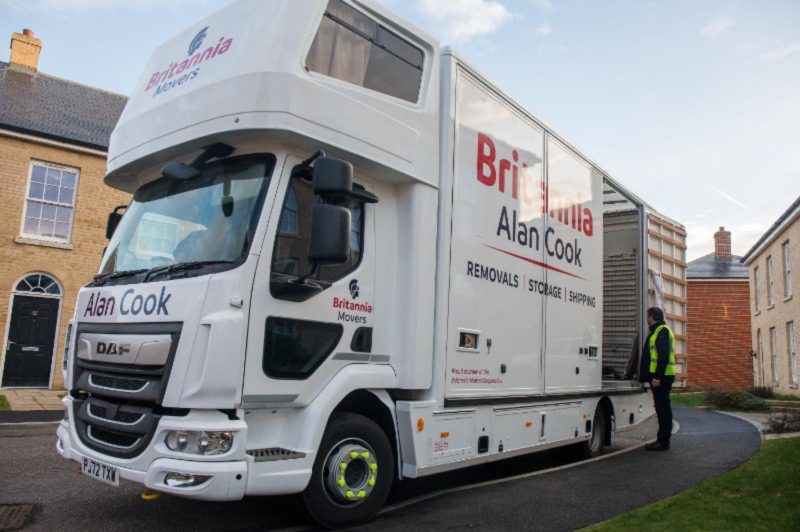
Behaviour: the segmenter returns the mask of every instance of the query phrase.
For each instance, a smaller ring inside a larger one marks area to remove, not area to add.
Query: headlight
[[[233,438],[233,432],[227,432],[185,431],[170,431],[165,438],[165,444],[170,450],[194,454],[205,455],[218,455],[226,453],[232,448]]]
[[[170,431],[166,437],[165,442],[167,446],[170,450],[184,452],[188,446],[189,438],[189,433],[184,431]]]
[[[185,488],[194,487],[202,484],[211,478],[211,476],[203,475],[195,475],[172,472],[166,474],[164,482],[167,486],[178,488]]]

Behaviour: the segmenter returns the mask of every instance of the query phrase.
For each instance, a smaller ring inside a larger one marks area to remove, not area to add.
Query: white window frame
[[[757,331],[757,347],[758,351],[757,355],[759,366],[759,381],[761,386],[765,386],[764,366],[765,368],[764,354],[765,356],[762,330],[759,328]]]
[[[788,239],[782,245],[783,270],[784,290],[784,297],[787,299],[793,296],[792,281],[791,256],[791,250]]]
[[[760,283],[759,285],[760,278],[760,271],[758,266],[755,266],[753,270],[753,278],[754,296],[755,312],[757,313],[761,311],[760,294]]]
[[[771,369],[772,381],[773,385],[779,384],[779,367],[777,347],[777,331],[775,327],[771,327],[769,330],[770,334],[770,343],[771,365]]]
[[[772,255],[768,255],[766,259],[766,273],[767,295],[767,302],[768,308],[774,306],[774,293],[773,264]]]
[[[46,162],[39,160],[31,160],[29,167],[27,182],[23,199],[22,213],[20,224],[19,235],[27,239],[36,240],[47,242],[63,243],[70,244],[72,236],[80,177],[80,171],[78,168]],[[61,171],[67,171],[75,174],[75,184],[73,192],[72,204],[70,205],[64,203],[54,202],[42,199],[41,200],[30,197],[33,170],[36,165],[46,169],[51,168]],[[58,207],[67,207],[71,208],[69,222],[68,233],[65,239],[54,237],[43,236],[38,234],[30,233],[25,232],[25,221],[27,216],[28,204],[29,201],[35,201],[45,205],[52,205]]]
[[[798,382],[798,372],[797,349],[797,339],[794,321],[790,321],[786,323],[787,343],[787,349],[789,357],[789,370],[790,384],[797,386]]]

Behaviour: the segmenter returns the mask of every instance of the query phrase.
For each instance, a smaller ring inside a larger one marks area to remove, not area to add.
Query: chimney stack
[[[31,71],[37,71],[39,56],[41,51],[42,43],[40,39],[34,37],[33,31],[29,29],[23,29],[23,33],[12,33],[10,47],[10,57],[9,62],[11,66],[21,69]]]
[[[730,231],[725,231],[724,227],[720,227],[719,231],[714,234],[715,246],[715,255],[717,260],[724,260],[728,261],[731,260],[731,235]]]

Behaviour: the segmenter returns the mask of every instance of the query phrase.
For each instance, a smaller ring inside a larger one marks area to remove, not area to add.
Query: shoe
[[[653,442],[645,445],[645,449],[649,451],[665,451],[670,449],[670,445],[659,442]]]

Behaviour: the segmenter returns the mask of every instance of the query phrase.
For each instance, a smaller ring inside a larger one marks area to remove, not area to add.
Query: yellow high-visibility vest
[[[661,330],[665,328],[668,332],[670,341],[670,348],[669,361],[665,370],[665,376],[674,376],[676,372],[675,351],[675,336],[671,329],[666,325],[659,325],[650,337],[649,341],[650,361],[649,370],[651,375],[655,374],[657,367],[658,355],[656,347],[656,340]]]

